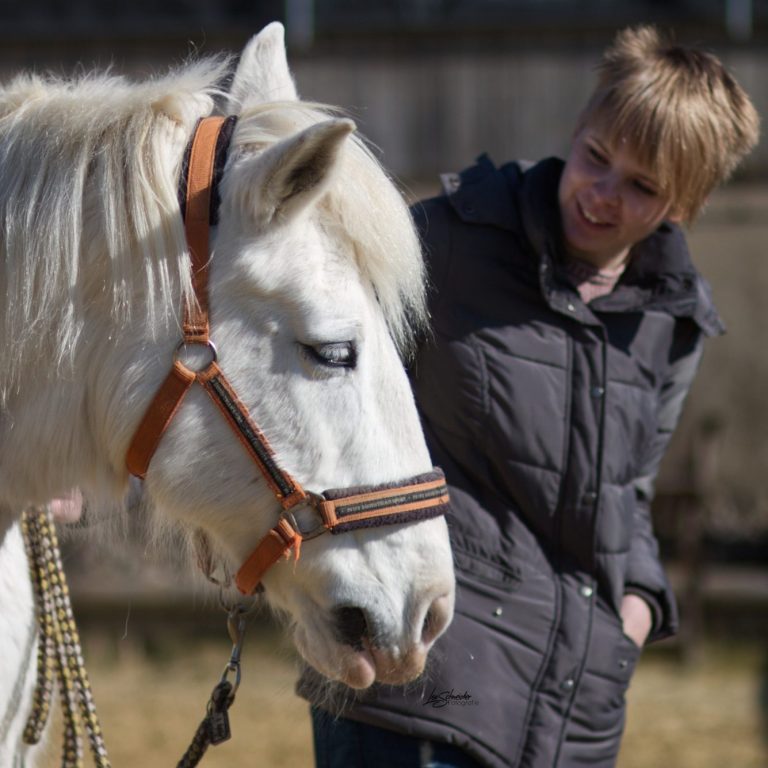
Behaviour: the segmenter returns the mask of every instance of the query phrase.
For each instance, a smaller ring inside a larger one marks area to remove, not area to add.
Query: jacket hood
[[[710,286],[694,267],[682,228],[666,221],[652,234],[632,248],[629,264],[613,292],[591,302],[589,306],[583,305],[572,287],[567,283],[561,268],[563,260],[562,235],[557,191],[564,164],[560,158],[549,158],[534,164],[517,161],[497,168],[485,153],[477,159],[476,164],[459,174],[442,175],[443,187],[454,210],[463,221],[510,230],[522,230],[531,247],[533,256],[539,260],[542,292],[554,310],[569,312],[570,316],[587,323],[596,321],[593,312],[621,312],[647,310],[664,311],[674,316],[692,318],[708,337],[722,334],[725,329],[713,303]]]

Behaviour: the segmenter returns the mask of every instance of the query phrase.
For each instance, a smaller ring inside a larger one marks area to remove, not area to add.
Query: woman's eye
[[[651,197],[654,197],[658,195],[656,188],[642,181],[638,180],[634,182],[636,188],[644,194]]]
[[[331,367],[339,367],[354,368],[356,364],[356,349],[354,343],[350,341],[343,342],[332,342],[313,344],[302,344],[300,345],[305,354],[313,361],[319,364]]]
[[[605,155],[595,148],[591,146],[587,148],[590,158],[594,161],[602,165],[607,163],[607,158]]]

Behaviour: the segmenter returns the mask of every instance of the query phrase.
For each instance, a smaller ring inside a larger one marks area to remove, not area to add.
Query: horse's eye
[[[339,367],[354,368],[357,360],[357,355],[355,345],[352,341],[347,341],[343,342],[332,342],[312,344],[300,344],[305,353],[315,362],[328,367]]]

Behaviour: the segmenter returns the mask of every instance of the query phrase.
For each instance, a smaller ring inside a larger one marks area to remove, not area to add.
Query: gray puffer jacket
[[[677,627],[676,606],[659,559],[649,513],[653,480],[699,362],[702,337],[723,332],[706,284],[692,266],[682,231],[666,224],[633,249],[630,263],[614,291],[585,305],[561,269],[557,188],[563,164],[554,158],[529,167],[514,163],[497,169],[485,155],[468,171],[444,177],[445,194],[414,208],[428,259],[434,337],[422,345],[413,372],[414,389],[434,462],[445,470],[452,496],[451,534],[459,582],[455,621],[433,651],[432,664],[423,682],[407,691],[380,687],[368,691],[343,715],[424,738],[454,742],[488,767],[613,766],[624,722],[624,696],[640,650],[623,632],[618,610],[624,593],[637,592],[653,607],[652,641],[671,635]]]

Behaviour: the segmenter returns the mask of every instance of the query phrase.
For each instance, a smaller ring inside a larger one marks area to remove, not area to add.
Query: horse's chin
[[[374,659],[371,653],[366,650],[353,652],[344,666],[340,681],[349,687],[355,689],[365,689],[371,686],[376,680],[376,668]]]
[[[415,648],[403,657],[395,657],[386,651],[379,649],[366,649],[359,651],[350,649],[340,681],[352,689],[363,689],[371,686],[374,682],[398,686],[412,682],[420,676],[424,670],[427,654],[424,648]]]
[[[360,690],[365,689],[377,682],[392,685],[404,685],[416,679],[423,672],[426,661],[428,649],[420,645],[403,654],[396,653],[380,648],[373,648],[365,640],[363,648],[355,648],[349,645],[332,641],[326,644],[317,641],[317,636],[313,645],[306,644],[304,633],[298,630],[294,637],[297,649],[308,664],[328,680],[338,682],[352,689]],[[325,653],[318,652],[324,647]]]

